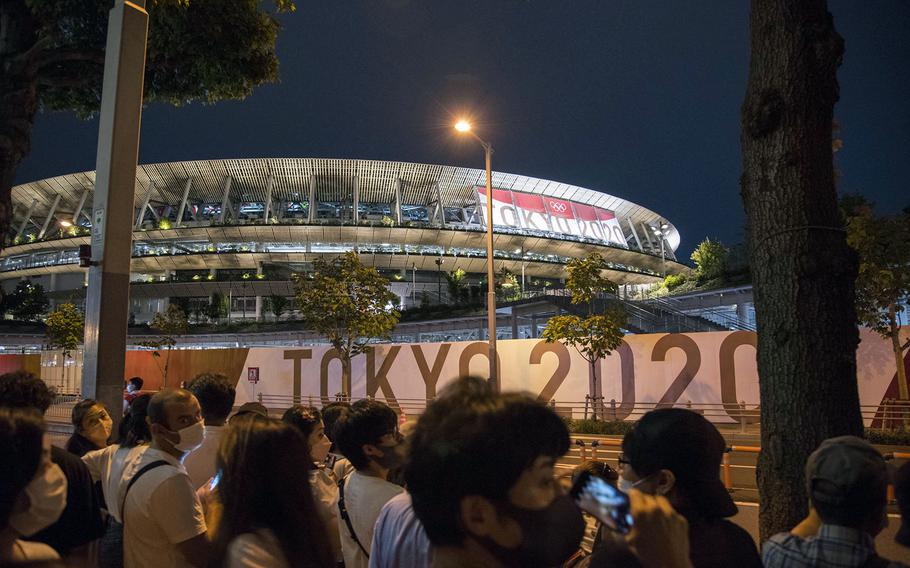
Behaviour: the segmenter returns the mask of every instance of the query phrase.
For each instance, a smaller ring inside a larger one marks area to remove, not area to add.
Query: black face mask
[[[553,500],[550,505],[542,509],[527,509],[508,502],[500,505],[500,510],[517,522],[522,530],[522,540],[517,548],[511,549],[501,546],[488,537],[473,537],[508,567],[548,568],[560,565],[577,551],[584,533],[585,523],[580,509],[569,495],[563,495]]]
[[[392,446],[387,446],[383,445],[377,446],[383,453],[383,457],[373,456],[372,459],[386,469],[393,470],[400,467],[404,464],[406,453],[406,446],[402,441],[397,444]]]

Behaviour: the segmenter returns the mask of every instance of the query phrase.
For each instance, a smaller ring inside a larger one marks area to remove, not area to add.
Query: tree
[[[372,339],[387,339],[399,320],[401,314],[394,308],[399,298],[390,291],[388,281],[380,275],[375,268],[364,266],[356,253],[350,252],[333,259],[316,258],[313,272],[305,275],[294,275],[297,305],[305,326],[325,337],[338,354],[342,362],[342,390],[344,395],[351,396],[351,360],[356,356],[369,350]]]
[[[227,299],[219,292],[213,292],[210,298],[210,302],[206,308],[206,315],[213,323],[218,321],[221,318],[227,316]]]
[[[693,252],[690,258],[696,264],[695,275],[698,282],[702,283],[723,278],[726,266],[727,258],[729,251],[721,242],[705,238]]]
[[[9,312],[15,320],[28,321],[32,321],[37,319],[46,312],[49,306],[49,301],[42,285],[33,283],[29,280],[24,280],[19,283],[14,291],[8,298]]]
[[[188,325],[186,314],[181,308],[174,304],[169,304],[164,312],[157,312],[148,327],[159,332],[159,339],[141,342],[140,345],[154,349],[153,356],[157,362],[161,356],[160,351],[165,347],[166,353],[164,368],[158,363],[162,374],[164,387],[168,387],[168,376],[171,353],[177,342],[177,338],[187,333]]]
[[[566,288],[571,292],[571,304],[587,304],[587,315],[584,319],[576,315],[561,315],[550,318],[541,336],[548,342],[560,341],[574,348],[589,364],[589,392],[594,401],[594,417],[601,416],[599,400],[601,389],[601,382],[598,376],[598,362],[620,346],[624,334],[621,328],[625,322],[625,316],[621,309],[614,307],[608,307],[601,313],[596,313],[594,302],[604,294],[615,294],[618,286],[602,274],[608,267],[603,257],[596,252],[583,259],[572,259],[566,266],[569,275],[566,281]]]
[[[62,350],[64,358],[69,357],[72,351],[76,350],[82,343],[84,339],[84,328],[85,320],[83,312],[71,303],[63,303],[49,313],[45,321],[46,333],[49,345],[53,348],[58,348]]]
[[[466,278],[467,274],[463,269],[459,268],[451,272],[447,272],[443,273],[448,285],[450,300],[454,302],[460,302],[464,300],[467,292],[466,283]]]
[[[521,293],[521,289],[519,281],[514,272],[504,267],[502,267],[496,276],[495,281],[495,289],[501,300],[506,302],[518,299]]]
[[[274,316],[276,321],[278,322],[287,309],[288,301],[286,297],[279,295],[271,295],[267,298],[268,302],[268,307]]]
[[[900,400],[909,399],[906,372],[902,354],[910,345],[910,340],[902,344],[900,338],[900,314],[905,310],[903,305],[910,296],[910,210],[897,215],[879,217],[875,215],[872,205],[863,199],[852,196],[841,200],[846,218],[848,244],[858,253],[859,266],[856,284],[856,311],[860,322],[891,342],[896,365]]]
[[[843,41],[836,31],[825,1],[753,0],[751,6],[751,63],[746,93],[741,113],[743,165],[741,192],[748,221],[750,258],[758,332],[757,355],[761,404],[761,447],[757,470],[760,499],[760,538],[793,528],[808,513],[804,468],[807,456],[826,438],[844,434],[863,435],[854,355],[859,341],[854,303],[854,285],[857,273],[856,255],[848,246],[835,192],[832,147],[833,108],[839,94],[836,73],[844,52]]]
[[[39,107],[51,110],[71,110],[84,117],[96,113],[100,104],[108,15],[112,0],[3,0],[0,4],[0,177],[0,245],[5,244],[11,220],[11,190],[17,167],[29,152],[35,113]],[[144,101],[181,105],[193,101],[212,103],[220,100],[245,98],[257,86],[277,79],[278,67],[275,46],[280,25],[273,14],[295,10],[292,0],[274,0],[271,12],[266,4],[251,0],[150,0],[147,4],[150,17],[146,64]]]

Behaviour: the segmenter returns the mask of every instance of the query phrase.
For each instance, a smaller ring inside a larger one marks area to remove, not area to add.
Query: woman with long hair
[[[297,473],[307,475],[313,467],[306,440],[299,430],[276,419],[251,414],[231,421],[216,458],[216,492],[224,511],[216,532],[210,567],[231,568],[266,566],[279,568],[330,567],[334,564],[324,525],[318,513],[308,484],[300,483]]]
[[[325,525],[331,547],[337,562],[343,562],[338,521],[338,480],[332,469],[327,466],[327,457],[332,443],[326,434],[322,415],[317,408],[298,405],[294,405],[285,412],[282,418],[284,422],[292,425],[299,429],[306,439],[310,458],[315,467],[309,472],[309,481],[320,517]]]
[[[108,446],[108,441],[111,436],[113,421],[105,405],[93,399],[84,399],[74,406],[71,415],[71,420],[74,427],[74,432],[67,442],[64,449],[80,457],[91,451],[102,449]]]

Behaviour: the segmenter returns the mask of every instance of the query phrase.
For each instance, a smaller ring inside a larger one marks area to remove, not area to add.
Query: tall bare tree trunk
[[[760,496],[760,538],[793,528],[808,512],[803,470],[807,456],[827,437],[846,434],[862,435],[856,375],[855,351],[859,341],[854,307],[854,285],[858,267],[855,254],[848,246],[837,204],[832,168],[832,111],[839,94],[836,73],[843,54],[843,41],[834,28],[825,0],[753,0],[751,6],[751,59],[748,86],[742,110],[742,139],[743,158],[742,195],[750,229],[749,242],[758,329],[758,368],[760,380],[762,448],[757,473]]]
[[[903,354],[903,350],[900,339],[900,327],[897,320],[897,306],[893,302],[889,307],[889,314],[890,334],[895,361],[899,392],[899,396],[901,400],[906,401],[909,397],[906,370],[904,365]],[[905,418],[904,423],[907,424],[908,420]]]
[[[28,9],[22,0],[1,0],[0,5],[0,249],[6,245],[12,220],[11,192],[17,168],[30,150],[31,134],[38,102],[36,70],[32,64],[32,54],[29,50],[35,43],[34,31]]]

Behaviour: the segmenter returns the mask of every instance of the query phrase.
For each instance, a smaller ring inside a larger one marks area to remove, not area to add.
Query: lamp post
[[[441,290],[441,266],[444,261],[441,257],[435,260],[435,264],[437,265],[437,300],[438,304],[442,305]]]
[[[658,227],[651,226],[652,232],[659,238],[661,247],[662,269],[662,276],[666,279],[665,256],[665,238],[668,234],[669,225],[665,222],[661,222],[658,229]]]
[[[493,150],[492,145],[472,132],[470,123],[465,120],[460,120],[455,125],[455,129],[460,132],[470,134],[480,143],[484,150],[485,156],[486,178],[486,200],[487,204],[486,227],[487,271],[488,288],[487,297],[488,321],[489,360],[490,376],[489,380],[495,391],[499,392],[501,387],[498,375],[497,362],[496,335],[496,306],[494,260],[493,255],[493,219],[492,172],[491,167]]]

